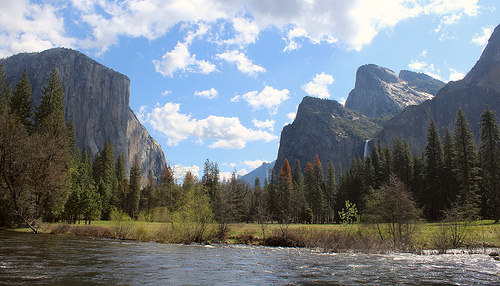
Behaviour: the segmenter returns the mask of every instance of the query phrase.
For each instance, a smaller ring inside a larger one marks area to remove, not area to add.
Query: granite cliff
[[[381,143],[391,144],[397,136],[406,139],[415,153],[422,151],[426,143],[426,135],[429,122],[433,118],[442,136],[446,127],[453,131],[457,110],[460,106],[464,111],[474,134],[478,137],[480,116],[487,104],[500,115],[500,26],[497,26],[491,36],[480,58],[464,79],[447,83],[436,95],[433,99],[416,106],[410,106],[398,115],[387,122],[383,129],[377,136]]]
[[[166,165],[165,158],[160,146],[148,133],[138,120],[129,106],[129,91],[130,81],[128,77],[106,67],[77,51],[61,48],[57,48],[38,53],[25,53],[16,55],[0,60],[8,77],[6,81],[11,81],[15,84],[23,73],[24,69],[28,69],[29,79],[32,86],[34,105],[39,106],[42,88],[55,66],[62,80],[65,98],[65,113],[67,119],[72,117],[75,127],[76,135],[80,149],[87,148],[93,155],[103,148],[106,141],[111,140],[114,148],[115,157],[121,154],[125,157],[127,175],[134,156],[138,154],[141,164],[143,179],[152,174],[158,179]]]
[[[367,139],[371,138],[382,128],[380,120],[367,117],[360,113],[344,107],[336,101],[309,97],[304,97],[298,108],[297,114],[293,123],[286,126],[282,130],[278,155],[274,169],[278,173],[286,157],[292,165],[297,158],[300,162],[302,168],[304,168],[308,162],[312,162],[317,154],[324,165],[331,160],[337,167],[338,162],[344,167],[350,166],[351,160],[356,156],[362,157],[365,145]]]
[[[393,71],[373,64],[368,64],[358,68],[356,75],[356,80],[354,89],[350,92],[345,104],[346,107],[359,112],[367,116],[375,118],[383,116],[393,116],[399,113],[406,107],[412,105],[417,105],[426,100],[431,99],[433,95],[430,91],[436,91],[435,85],[439,85],[439,81],[409,71],[405,71],[401,74],[408,80],[408,82],[395,75]]]

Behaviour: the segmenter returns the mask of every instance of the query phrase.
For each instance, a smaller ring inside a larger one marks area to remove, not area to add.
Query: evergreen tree
[[[458,183],[455,176],[453,172],[454,165],[453,160],[454,154],[453,139],[450,130],[447,128],[445,128],[445,134],[443,140],[443,157],[442,180],[444,185],[443,188],[445,192],[444,198],[447,203],[447,207],[451,207],[451,203],[455,202],[456,198],[458,194]]]
[[[33,115],[32,90],[31,85],[28,78],[28,73],[26,69],[15,87],[13,94],[10,101],[10,110],[16,117],[26,128],[30,129],[32,125],[31,118]]]
[[[453,161],[454,167],[453,171],[458,182],[459,190],[458,202],[457,206],[462,210],[461,213],[468,218],[473,218],[477,217],[479,213],[478,202],[478,171],[477,152],[472,132],[469,127],[468,122],[462,109],[459,107],[457,114],[454,131],[454,142],[453,140],[454,152]]]
[[[50,77],[42,89],[41,103],[38,107],[34,117],[34,124],[36,129],[47,129],[45,130],[53,135],[51,136],[60,136],[65,132],[64,109],[64,97],[62,83],[55,68],[54,68]]]
[[[481,115],[481,127],[480,136],[481,140],[480,147],[480,156],[482,180],[483,196],[485,199],[485,209],[482,213],[494,219],[497,223],[500,218],[500,132],[497,119],[494,111],[492,111],[488,105]]]
[[[102,205],[103,210],[102,213],[102,219],[109,219],[111,208],[112,203],[116,203],[112,198],[114,194],[118,193],[118,185],[119,185],[116,174],[114,155],[113,148],[111,141],[106,141],[104,147],[100,153],[95,156],[94,165],[93,172],[94,170],[94,178],[95,182],[99,182],[102,180],[105,185],[105,188],[99,188],[100,192],[104,190],[107,192],[105,193],[101,193]]]
[[[161,177],[160,184],[157,190],[158,194],[158,206],[165,206],[172,212],[176,211],[180,206],[179,202],[180,202],[182,194],[180,189],[175,183],[175,178],[173,170],[168,164],[163,172]]]
[[[278,177],[279,181],[278,196],[279,204],[278,202],[279,214],[279,218],[280,222],[288,223],[290,219],[291,215],[291,197],[293,186],[292,182],[291,169],[289,163],[286,158],[280,170]]]
[[[308,220],[305,216],[307,209],[307,204],[304,192],[304,175],[303,177],[300,161],[296,159],[292,168],[292,181],[293,189],[291,199],[292,211],[292,215],[297,222],[305,222]]]
[[[138,214],[139,208],[139,204],[141,193],[141,169],[138,157],[136,154],[134,157],[132,166],[130,170],[130,179],[129,190],[127,196],[128,208],[128,212],[131,218],[135,218]]]
[[[331,160],[328,164],[327,171],[327,176],[325,192],[326,200],[326,212],[327,216],[326,217],[328,221],[329,222],[333,222],[334,218],[336,198],[336,194],[337,190],[335,173],[335,168]]]
[[[0,64],[0,114],[4,114],[3,113],[8,111],[9,104],[10,100],[10,93],[9,89],[10,85],[6,83],[6,74],[4,68],[2,64]]]
[[[412,167],[412,163],[411,159],[412,159],[411,151],[407,142],[402,140],[399,137],[395,139],[393,146],[392,161],[392,168],[394,175],[395,175],[407,185],[410,183],[412,174],[411,175]]]
[[[148,216],[151,212],[155,204],[156,183],[153,174],[150,174],[147,185],[146,186],[141,192],[140,206],[140,210],[145,211]]]
[[[314,223],[323,223],[324,221],[325,198],[324,191],[325,190],[324,175],[322,164],[317,154],[313,163],[313,169],[312,188],[310,191],[310,199],[309,204],[314,215]]]
[[[442,212],[446,207],[446,201],[443,178],[443,151],[439,134],[436,126],[433,120],[431,120],[428,130],[427,139],[427,144],[424,151],[425,165],[425,177],[426,183],[424,199],[425,205],[425,214],[427,219],[432,220],[437,220],[442,217]]]
[[[268,181],[266,190],[268,203],[267,203],[269,210],[269,215],[270,213],[272,219],[276,219],[276,221],[279,217],[279,200],[277,188],[277,180],[274,168],[270,169],[269,181]]]

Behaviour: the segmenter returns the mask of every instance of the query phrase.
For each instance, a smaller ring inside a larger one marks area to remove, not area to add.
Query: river
[[[219,245],[211,246],[166,244],[86,238],[58,235],[35,234],[0,231],[0,285],[145,285],[281,285],[285,284],[316,285],[399,285],[403,284],[420,285],[438,284],[443,285],[500,285],[500,262],[496,261],[484,254],[422,255],[404,254],[329,254],[309,249],[260,247],[236,245]]]

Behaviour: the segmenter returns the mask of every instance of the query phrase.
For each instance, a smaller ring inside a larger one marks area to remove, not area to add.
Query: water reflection
[[[215,285],[228,284],[235,285],[248,284],[252,285],[287,284],[334,285],[359,284],[374,285],[419,284],[423,285],[434,284],[470,285],[475,284],[500,284],[500,263],[485,255],[429,255],[425,256],[406,254],[378,255],[356,254],[328,254],[306,249],[235,246],[192,246],[108,240],[96,240],[68,236],[38,235],[8,232],[0,232],[0,285],[44,284],[73,285],[104,284],[109,285],[132,285],[153,284],[168,285],[191,284]]]

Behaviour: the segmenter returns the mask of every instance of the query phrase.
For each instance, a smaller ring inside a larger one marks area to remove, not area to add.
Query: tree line
[[[481,135],[477,145],[462,109],[458,110],[453,131],[446,129],[443,137],[432,120],[429,125],[425,150],[419,155],[413,155],[406,140],[396,139],[391,148],[377,143],[372,146],[370,155],[365,158],[354,158],[350,168],[344,172],[341,166],[328,162],[325,167],[318,156],[303,168],[297,159],[292,165],[286,159],[277,175],[272,168],[262,184],[257,177],[253,186],[238,179],[234,172],[230,179],[221,181],[217,163],[206,160],[201,179],[188,172],[182,181],[176,180],[172,167],[167,166],[158,180],[150,176],[144,185],[141,181],[141,169],[139,159],[135,156],[127,177],[123,155],[114,154],[112,143],[107,141],[102,150],[93,156],[86,150],[78,150],[72,119],[65,121],[62,84],[55,68],[43,87],[40,105],[34,109],[31,97],[32,92],[26,70],[15,87],[5,81],[5,71],[0,67],[0,226],[25,223],[35,231],[40,221],[90,222],[97,219],[110,219],[118,213],[125,213],[133,219],[170,222],[176,220],[195,222],[201,232],[209,223],[217,222],[221,238],[227,233],[229,222],[256,222],[264,226],[271,221],[286,225],[292,223],[325,223],[350,222],[357,219],[358,212],[367,218],[376,218],[377,222],[394,220],[394,214],[413,218],[421,216],[429,221],[441,220],[453,209],[464,219],[483,217],[498,220],[500,216],[500,134],[496,114],[487,107],[481,115]]]

